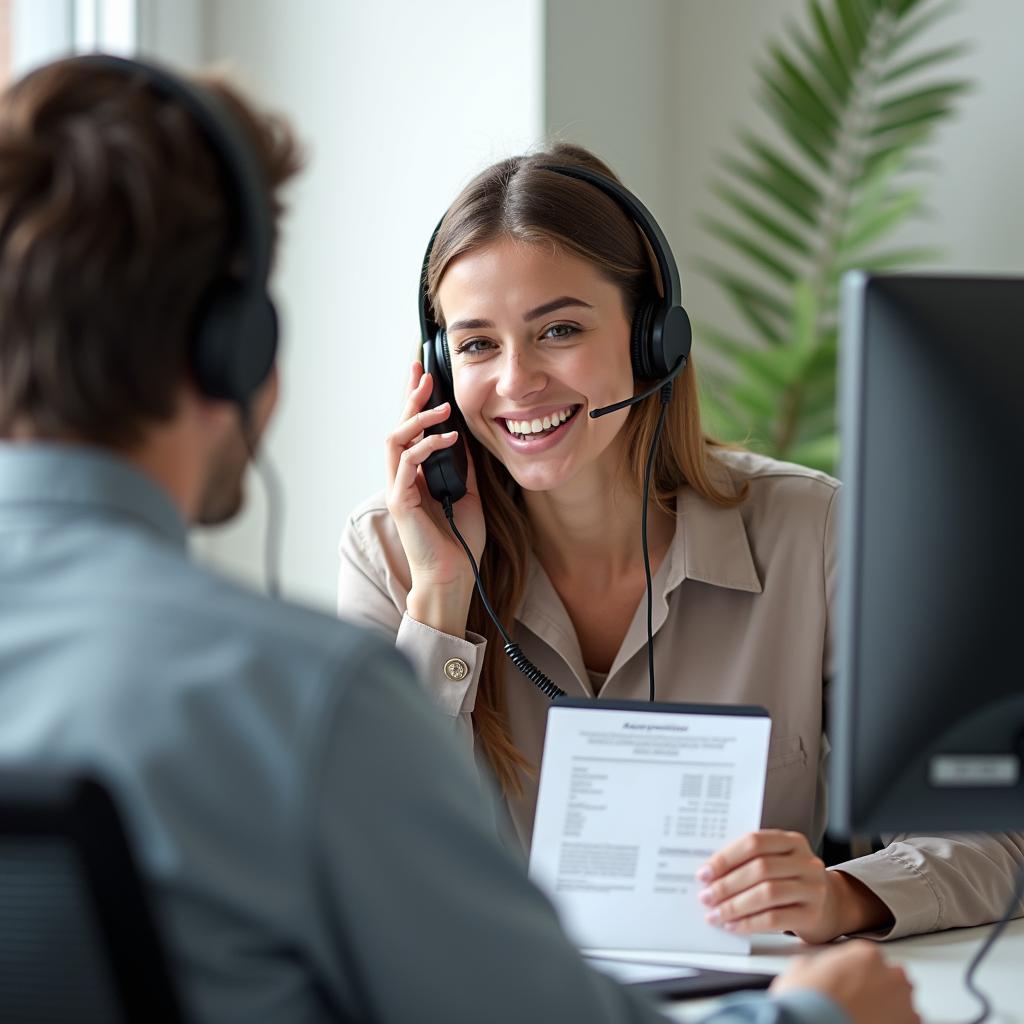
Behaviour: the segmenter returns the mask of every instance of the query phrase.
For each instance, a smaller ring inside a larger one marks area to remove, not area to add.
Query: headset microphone
[[[649,397],[666,386],[670,387],[677,376],[684,370],[687,363],[687,356],[683,355],[678,358],[675,365],[669,374],[639,394],[625,400],[593,410],[589,414],[590,418],[598,418],[603,416],[637,404]],[[671,390],[667,397],[671,398]]]

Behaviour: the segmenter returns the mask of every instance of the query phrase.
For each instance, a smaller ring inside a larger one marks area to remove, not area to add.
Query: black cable
[[[442,502],[444,513],[453,532],[463,548],[469,560],[475,579],[478,592],[485,609],[504,639],[504,651],[518,670],[552,700],[567,695],[550,678],[530,662],[507,632],[494,611],[486,595],[481,579],[476,561],[467,543],[455,523],[451,498],[446,496]]]
[[[673,385],[670,381],[661,388],[661,407],[656,427],[649,450],[645,468],[642,501],[642,547],[645,573],[647,606],[647,645],[649,680],[649,700],[654,703],[656,696],[654,658],[653,647],[653,599],[652,578],[649,553],[647,523],[650,483],[654,459],[663,427],[668,405],[671,399]]]
[[[258,442],[254,431],[249,408],[245,405],[240,405],[241,431],[251,464],[261,480],[266,498],[267,514],[264,548],[264,577],[266,591],[271,598],[277,599],[280,595],[279,571],[283,536],[283,490],[279,479],[269,459],[260,455]]]
[[[673,390],[673,380],[685,369],[686,359],[682,356],[665,379],[640,394],[622,402],[590,413],[591,417],[597,417],[627,406],[636,404],[660,388],[661,409],[649,450],[645,468],[642,502],[642,545],[646,584],[649,687],[650,701],[654,701],[656,696],[653,645],[653,593],[647,532],[647,523],[650,483],[654,460]],[[445,497],[442,502],[444,513],[454,534],[465,551],[473,572],[477,589],[485,609],[504,639],[504,650],[517,669],[551,699],[565,696],[565,692],[540,670],[529,661],[509,635],[495,613],[486,595],[475,559],[467,543],[455,524],[452,499]]]
[[[965,974],[965,986],[981,1005],[981,1013],[966,1024],[982,1024],[991,1014],[992,1008],[987,997],[974,983],[974,976],[983,959],[1000,935],[1008,922],[1013,917],[1024,894],[1024,865],[1018,869],[1014,891],[1003,917],[995,924],[967,967]]]

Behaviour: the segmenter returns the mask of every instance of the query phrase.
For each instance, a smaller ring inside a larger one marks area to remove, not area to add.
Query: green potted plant
[[[790,26],[787,40],[772,43],[759,73],[759,95],[777,129],[771,138],[742,130],[735,151],[722,156],[713,186],[720,212],[704,218],[704,226],[728,251],[728,261],[701,260],[699,268],[724,290],[746,330],[732,333],[698,322],[697,336],[716,353],[705,395],[711,424],[719,436],[748,443],[767,454],[833,472],[838,454],[835,415],[838,279],[851,267],[882,270],[911,267],[938,258],[937,250],[887,246],[888,235],[924,208],[924,148],[937,125],[948,118],[970,83],[943,73],[967,49],[961,44],[924,50],[918,42],[924,31],[952,9],[940,0],[827,0],[808,0],[808,27]]]

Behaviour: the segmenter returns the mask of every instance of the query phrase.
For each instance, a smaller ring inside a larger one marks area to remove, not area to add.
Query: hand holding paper
[[[742,836],[714,855],[697,873],[696,878],[706,885],[698,897],[707,909],[705,920],[736,934],[749,934],[760,931],[791,931],[807,941],[820,942],[836,937],[828,933],[827,920],[834,913],[825,865],[812,851],[802,833],[778,830],[762,830]]]
[[[890,915],[885,904],[859,883],[840,872],[828,872],[802,833],[778,830],[762,830],[744,836],[725,847],[695,874],[705,885],[699,896],[707,911],[705,920],[736,934],[787,930],[808,943],[823,943],[844,934],[880,926]]]

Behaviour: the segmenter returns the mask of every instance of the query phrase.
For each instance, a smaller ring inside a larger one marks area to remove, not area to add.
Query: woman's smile
[[[617,400],[634,389],[629,349],[630,324],[620,289],[586,260],[564,252],[502,240],[458,256],[449,266],[438,292],[448,322],[456,400],[470,431],[506,466],[518,484],[530,491],[555,491],[583,473],[604,474],[603,464],[618,461],[614,445],[628,414],[590,421],[586,411]]]
[[[561,442],[571,429],[581,405],[571,404],[560,407],[553,412],[534,411],[517,415],[512,413],[494,418],[501,428],[499,432],[508,447],[517,452],[534,454],[548,450]]]

